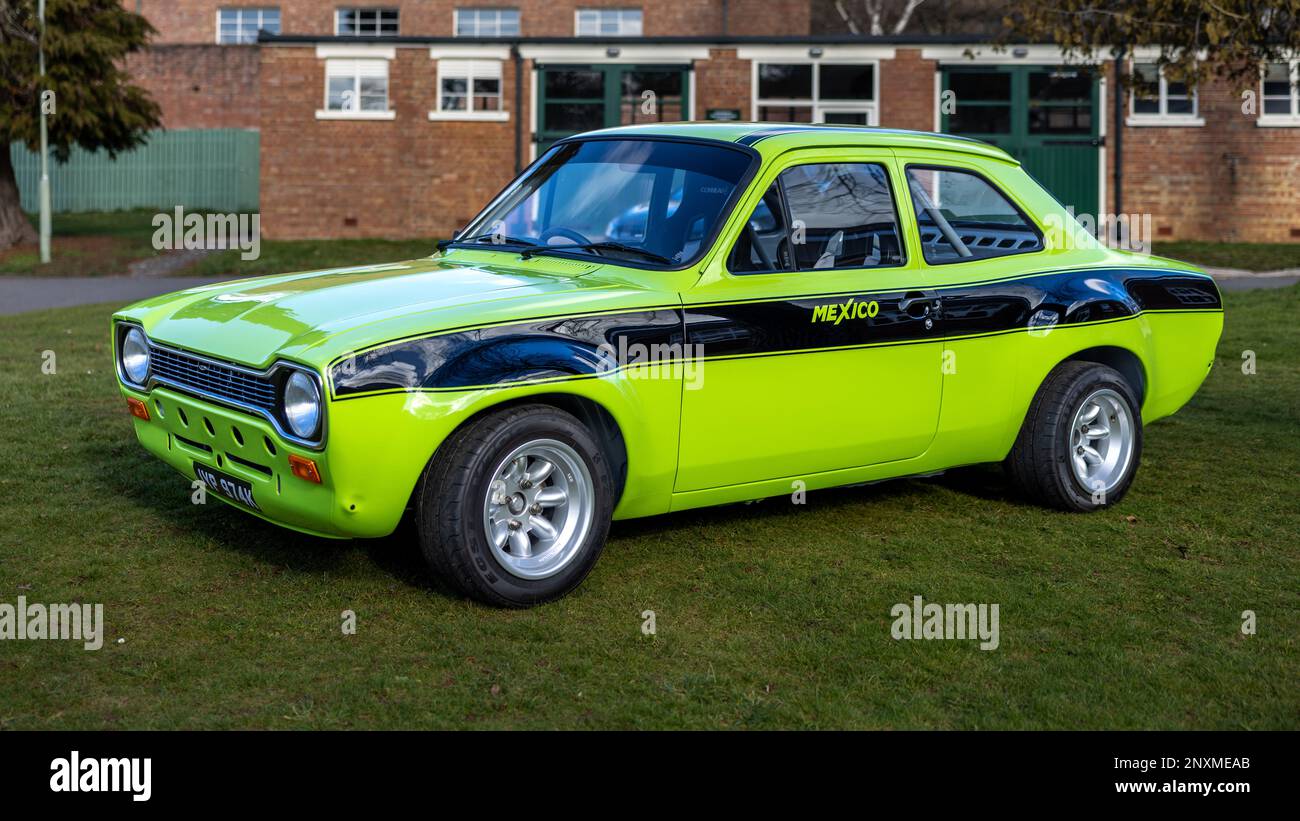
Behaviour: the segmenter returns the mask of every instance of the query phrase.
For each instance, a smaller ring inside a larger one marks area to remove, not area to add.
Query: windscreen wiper
[[[670,266],[676,264],[674,260],[646,249],[611,241],[603,241],[588,243],[567,245],[531,247],[520,253],[522,258],[551,251],[593,251],[599,254],[602,251],[612,251],[636,254],[655,262]]]
[[[540,246],[538,242],[525,238],[514,237],[493,233],[488,233],[468,237],[439,241],[438,250],[444,250],[448,245],[463,243],[480,243],[486,240],[490,241],[494,244],[507,245],[522,245],[528,247],[535,247]]]

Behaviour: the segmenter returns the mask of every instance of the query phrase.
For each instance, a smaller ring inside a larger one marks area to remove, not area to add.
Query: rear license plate
[[[219,471],[214,470],[198,462],[194,462],[193,466],[197,476],[212,492],[257,511],[261,510],[254,498],[253,489],[250,483]]]

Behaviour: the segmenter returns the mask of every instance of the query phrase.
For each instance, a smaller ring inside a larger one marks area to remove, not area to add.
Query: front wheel
[[[488,414],[454,434],[431,460],[419,488],[417,510],[420,543],[427,562],[446,580],[468,596],[496,606],[525,607],[560,598],[581,584],[602,552],[612,514],[613,492],[609,468],[600,448],[588,429],[572,415],[548,405],[523,405]]]
[[[1116,370],[1094,362],[1071,361],[1061,364],[1048,375],[1032,402],[1017,439],[1005,464],[1013,481],[1025,495],[1041,503],[1064,510],[1089,511],[1117,503],[1130,487],[1141,459],[1142,431],[1139,404],[1132,389]]]

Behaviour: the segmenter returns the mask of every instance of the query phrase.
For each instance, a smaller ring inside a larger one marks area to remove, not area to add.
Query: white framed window
[[[388,59],[327,59],[326,67],[325,108],[317,112],[317,119],[356,119],[389,120],[394,119],[396,113],[389,109],[388,88],[389,82]]]
[[[614,36],[637,37],[642,36],[642,10],[638,8],[578,8],[575,13],[575,32],[577,36]]]
[[[878,124],[878,64],[874,61],[792,61],[788,62],[755,62],[753,82],[755,119],[759,121],[850,124],[874,126]]]
[[[349,36],[395,36],[399,34],[399,12],[397,8],[341,7],[336,9],[335,22],[335,34]]]
[[[1133,64],[1129,100],[1130,110],[1126,125],[1132,126],[1152,125],[1159,126],[1204,126],[1204,120],[1198,117],[1198,102],[1196,92],[1188,87],[1187,83],[1169,80],[1155,62],[1138,62]]]
[[[429,113],[429,120],[481,120],[504,121],[509,119],[509,113],[504,109],[502,71],[502,61],[493,59],[439,59],[437,69],[437,110]]]
[[[475,37],[519,36],[520,32],[520,11],[516,8],[456,8],[454,12],[454,36]]]
[[[1300,126],[1300,67],[1300,61],[1285,62],[1264,64],[1262,71],[1260,105],[1257,125],[1295,127]]]
[[[256,43],[258,32],[264,30],[272,34],[280,34],[280,9],[276,7],[263,7],[257,8],[242,7],[238,8],[222,8],[217,10],[217,44],[230,44]]]

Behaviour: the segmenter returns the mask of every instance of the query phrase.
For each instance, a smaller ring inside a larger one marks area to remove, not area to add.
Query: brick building
[[[1029,45],[997,54],[966,37],[814,37],[809,0],[487,0],[396,0],[357,7],[335,0],[122,0],[147,16],[159,31],[149,52],[133,57],[130,68],[161,104],[169,129],[249,128],[260,131],[263,230],[277,238],[444,236],[461,226],[517,172],[555,139],[577,131],[645,120],[719,119],[848,123],[964,133],[1004,146],[1077,212],[1151,213],[1157,238],[1300,242],[1300,97],[1288,80],[1296,76],[1297,62],[1266,67],[1258,88],[1238,89],[1212,84],[1192,93],[1157,76],[1142,53],[1135,55],[1140,93],[1115,96],[1113,63],[1063,66],[1055,48]]]

